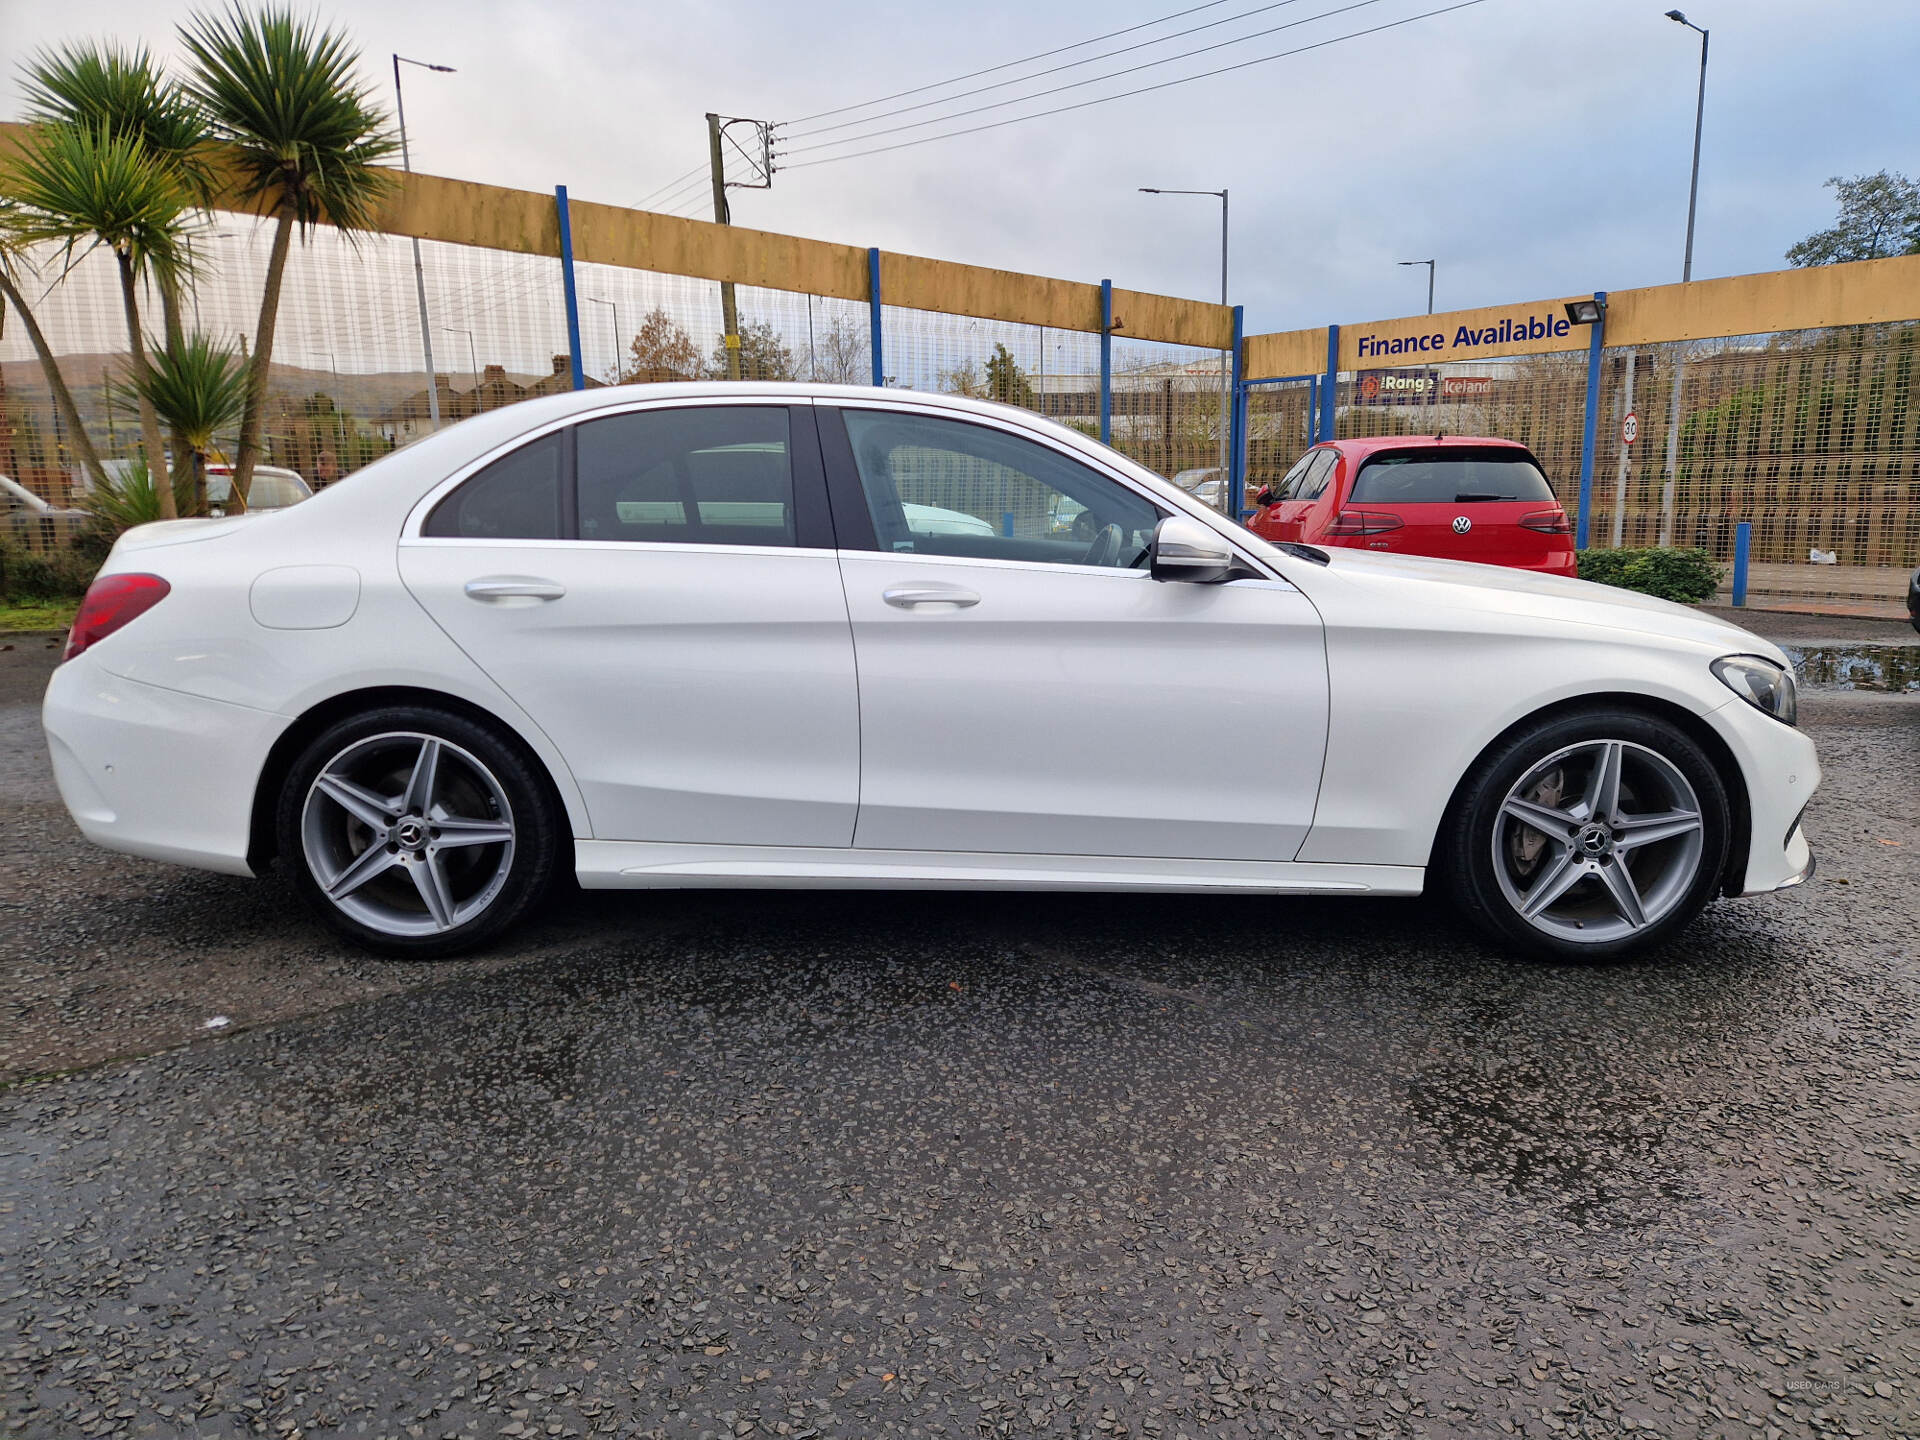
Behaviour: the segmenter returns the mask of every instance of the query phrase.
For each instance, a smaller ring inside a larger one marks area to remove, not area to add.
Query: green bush
[[[0,542],[0,598],[9,601],[43,601],[80,598],[84,593],[98,567],[98,562],[69,547],[43,553],[29,551],[9,542]]]
[[[1698,603],[1713,598],[1724,570],[1705,549],[1653,547],[1636,549],[1584,550],[1578,553],[1578,574],[1581,579],[1636,591],[1680,603]]]

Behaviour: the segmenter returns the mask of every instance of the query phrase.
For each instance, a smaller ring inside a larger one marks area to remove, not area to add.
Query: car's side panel
[[[1703,716],[1720,702],[1702,703],[1701,679],[1713,651],[1645,647],[1631,633],[1532,615],[1462,591],[1460,604],[1449,605],[1437,587],[1405,588],[1360,577],[1342,577],[1353,590],[1372,590],[1372,595],[1315,596],[1328,620],[1327,645],[1333,719],[1315,826],[1298,854],[1303,861],[1379,864],[1424,864],[1453,790],[1481,752],[1512,724],[1559,702],[1594,695],[1641,695]]]

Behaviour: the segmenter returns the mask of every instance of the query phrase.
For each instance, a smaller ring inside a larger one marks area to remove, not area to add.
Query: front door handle
[[[544,601],[556,600],[566,593],[564,586],[557,582],[537,577],[521,576],[487,576],[468,581],[463,588],[469,597],[481,602],[493,602],[517,599]]]
[[[948,605],[958,608],[970,607],[979,603],[981,597],[977,593],[956,587],[942,586],[899,586],[883,591],[882,599],[888,604],[897,608],[909,609],[924,605]]]

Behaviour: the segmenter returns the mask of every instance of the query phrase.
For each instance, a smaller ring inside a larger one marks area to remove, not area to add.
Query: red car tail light
[[[1573,534],[1573,527],[1563,509],[1557,508],[1532,512],[1521,517],[1518,523],[1524,528],[1544,534]]]
[[[1358,510],[1342,510],[1335,516],[1326,533],[1330,536],[1361,536],[1377,534],[1402,528],[1403,522],[1398,516],[1385,512]]]
[[[90,585],[78,609],[61,660],[70,660],[149,610],[170,592],[170,584],[159,576],[142,573],[123,573],[99,577]]]

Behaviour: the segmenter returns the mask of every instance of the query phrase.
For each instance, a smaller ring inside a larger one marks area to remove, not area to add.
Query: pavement
[[[1825,690],[1802,696],[1828,775],[1807,819],[1821,869],[1798,891],[1710,907],[1667,952],[1611,967],[1548,966],[1498,955],[1429,901],[732,892],[579,895],[482,960],[400,966],[347,952],[300,912],[288,887],[154,867],[87,848],[52,795],[33,711],[51,656],[29,644],[0,654],[0,872],[6,875],[0,1136],[0,1433],[33,1436],[962,1436],[1896,1436],[1920,1434],[1920,698]]]

